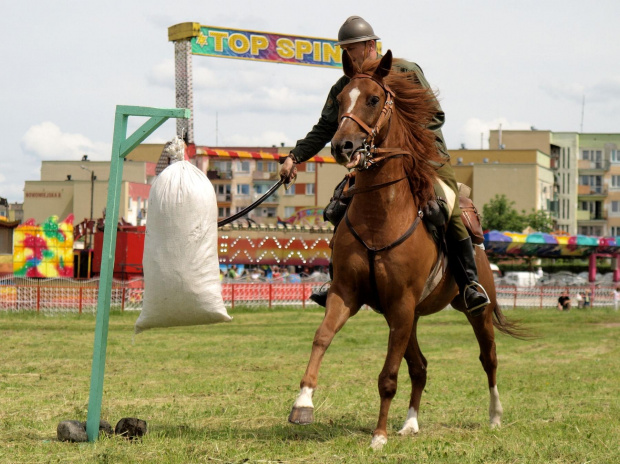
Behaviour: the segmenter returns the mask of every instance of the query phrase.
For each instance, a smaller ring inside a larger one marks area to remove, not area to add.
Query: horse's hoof
[[[419,432],[419,428],[416,423],[415,425],[406,423],[405,424],[402,429],[398,431],[398,434],[402,436],[413,435],[418,433]]]
[[[374,451],[378,451],[382,449],[383,447],[387,442],[387,437],[383,435],[374,435],[371,442],[371,447]]]
[[[490,420],[490,428],[492,429],[496,429],[501,427],[501,422],[500,418],[495,418]]]
[[[314,408],[310,407],[293,407],[289,416],[288,421],[291,423],[301,425],[308,425],[313,423],[313,412]]]

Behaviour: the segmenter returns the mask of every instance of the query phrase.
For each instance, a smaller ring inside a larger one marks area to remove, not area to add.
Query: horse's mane
[[[432,161],[441,164],[445,162],[438,153],[435,134],[428,127],[437,112],[437,102],[436,97],[432,90],[423,88],[418,82],[414,72],[394,72],[394,68],[399,68],[399,59],[394,59],[392,71],[384,79],[384,83],[388,85],[394,93],[394,106],[391,136],[395,138],[394,147],[388,148],[401,148],[409,152],[405,157],[405,170],[408,176],[411,189],[418,205],[423,207],[434,194],[433,186],[436,176],[436,169],[430,162]],[[366,60],[362,65],[360,72],[372,75],[380,60]]]

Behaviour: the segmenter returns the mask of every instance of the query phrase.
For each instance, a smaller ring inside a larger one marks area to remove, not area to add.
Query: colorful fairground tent
[[[13,238],[14,245],[13,258],[13,271],[15,276],[26,277],[73,277],[74,266],[73,259],[73,246],[74,242],[73,225],[74,215],[70,214],[64,221],[59,222],[57,216],[51,216],[41,225],[36,224],[33,218],[14,229]]]
[[[581,235],[552,234],[539,232],[527,233],[503,232],[493,230],[484,234],[484,245],[488,255],[499,257],[528,257],[551,258],[582,258],[600,254],[613,255],[620,253],[620,237],[596,237]]]

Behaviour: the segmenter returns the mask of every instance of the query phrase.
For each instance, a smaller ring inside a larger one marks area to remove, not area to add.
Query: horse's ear
[[[374,73],[374,76],[379,80],[381,80],[390,73],[392,65],[392,54],[391,50],[388,50],[381,60],[379,64]]]
[[[356,74],[356,70],[354,69],[354,65],[347,51],[345,50],[344,50],[342,55],[343,67],[344,74],[350,78],[354,76]]]

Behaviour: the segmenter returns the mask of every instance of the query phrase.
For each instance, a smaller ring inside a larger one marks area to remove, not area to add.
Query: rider
[[[460,294],[464,296],[467,311],[474,316],[482,313],[489,301],[485,293],[478,291],[479,284],[472,242],[460,216],[461,212],[458,203],[458,187],[441,130],[446,116],[436,100],[436,113],[428,128],[434,132],[438,151],[444,160],[443,164],[436,166],[437,174],[456,194],[456,200],[449,223],[446,237],[449,251],[449,264],[459,288]],[[339,111],[337,97],[350,80],[348,76],[343,76],[332,86],[318,122],[304,138],[298,141],[282,164],[280,175],[290,182],[296,175],[295,165],[313,157],[332,139],[338,128],[338,117]],[[337,45],[348,53],[354,64],[359,66],[366,58],[375,59],[381,56],[376,51],[376,43],[378,39],[369,23],[358,16],[350,16],[339,29]],[[426,89],[430,87],[420,67],[413,62],[399,61],[394,69],[398,72],[413,72],[419,84]],[[327,291],[323,290],[312,294],[311,299],[321,305],[325,306]]]

